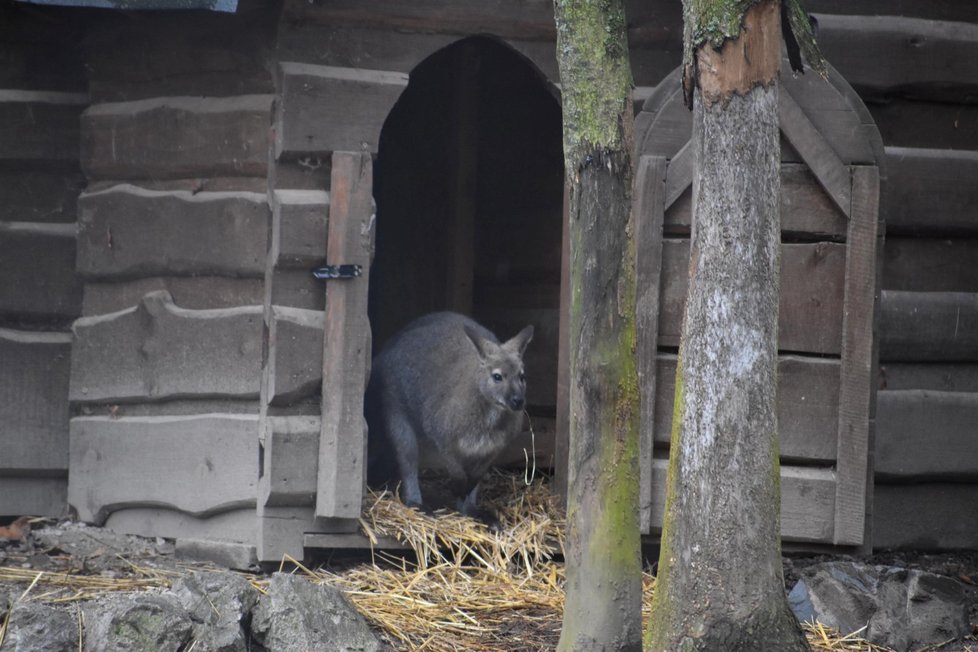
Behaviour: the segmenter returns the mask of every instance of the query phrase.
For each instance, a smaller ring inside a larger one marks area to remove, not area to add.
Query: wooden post
[[[367,314],[367,295],[375,222],[372,193],[372,161],[369,153],[335,152],[332,159],[330,214],[328,225],[327,262],[332,265],[353,264],[362,266],[362,275],[358,278],[327,281],[322,394],[322,428],[320,442],[315,516],[322,518],[356,518],[360,515],[365,477],[366,427],[363,415],[363,399],[371,353],[370,329]]]

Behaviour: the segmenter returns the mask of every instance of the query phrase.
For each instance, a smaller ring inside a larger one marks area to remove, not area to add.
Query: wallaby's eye
[[[503,381],[503,377],[502,374],[497,371],[492,373],[492,377],[493,381],[497,383],[501,383]]]

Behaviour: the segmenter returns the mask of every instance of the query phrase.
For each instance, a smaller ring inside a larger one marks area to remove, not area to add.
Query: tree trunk
[[[571,292],[570,335],[570,416],[566,552],[566,600],[559,650],[641,650],[641,566],[638,524],[638,392],[635,362],[635,253],[631,218],[632,148],[631,80],[622,0],[557,0],[555,6],[564,121],[564,148],[569,199]]]
[[[744,10],[743,20],[731,22],[743,31],[695,44],[684,71],[684,85],[694,102],[694,210],[689,287],[676,380],[676,399],[660,562],[648,637],[650,651],[788,651],[809,649],[785,597],[780,552],[780,510],[776,384],[780,235],[780,160],[777,77],[780,61],[779,2],[763,0]],[[709,1],[686,0],[687,38],[700,32],[694,25],[710,25]]]

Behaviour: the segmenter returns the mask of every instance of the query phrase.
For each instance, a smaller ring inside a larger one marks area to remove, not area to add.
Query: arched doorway
[[[447,309],[469,314],[506,339],[531,322],[537,333],[526,355],[531,415],[553,418],[556,400],[557,354],[563,201],[563,170],[560,104],[532,63],[501,42],[489,37],[470,37],[436,52],[412,70],[409,83],[383,125],[375,169],[375,196],[377,203],[376,253],[371,273],[369,311],[376,352],[395,331],[420,314]]]

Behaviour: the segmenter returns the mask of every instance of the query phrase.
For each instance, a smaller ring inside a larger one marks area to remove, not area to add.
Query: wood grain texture
[[[883,198],[881,209],[886,220],[888,234],[926,234],[930,235],[951,234],[973,237],[978,231],[978,194],[975,190],[975,181],[978,177],[978,151],[959,151],[943,149],[920,149],[889,146],[886,150],[888,179],[887,190]],[[969,277],[975,280],[978,276],[970,272]],[[912,289],[894,286],[893,289]]]
[[[68,481],[66,477],[5,477],[0,474],[0,515],[31,515],[61,518],[66,514],[67,506]]]
[[[269,125],[274,96],[261,94],[222,98],[186,97],[166,97],[132,101],[100,104],[89,107],[81,116],[81,167],[90,179],[177,179],[198,176],[241,176],[264,177],[268,170]]]
[[[974,551],[978,546],[978,510],[973,508],[978,502],[978,484],[923,483],[914,485],[895,485],[877,484],[875,488],[874,531],[874,545],[877,549],[958,550]]]
[[[867,466],[869,462],[869,434],[871,407],[873,403],[874,331],[876,316],[879,179],[878,168],[857,165],[853,168],[851,217],[847,241],[846,273],[841,356],[842,361],[839,409],[837,472],[838,481],[836,494],[834,543],[840,545],[861,545],[864,541],[867,486]]]
[[[199,518],[246,507],[254,509],[257,493],[258,415],[215,414],[180,417],[157,416],[145,417],[77,417],[71,420],[70,437],[69,502],[82,521],[103,523],[110,513],[129,507],[163,507]]]
[[[365,70],[282,61],[280,103],[276,111],[275,156],[319,154],[343,150],[376,152],[382,127],[391,109],[407,85],[407,74],[386,71]]]
[[[326,260],[331,264],[360,264],[364,274],[356,279],[327,281],[324,339],[322,398],[322,431],[320,440],[316,508],[316,516],[328,518],[357,518],[360,513],[365,476],[366,426],[363,414],[363,398],[371,352],[370,326],[367,317],[367,294],[375,228],[371,156],[365,153],[337,152],[333,154],[330,193],[331,201]]]
[[[884,290],[881,299],[880,332],[880,360],[888,362],[951,362],[978,361],[978,293],[924,292],[906,292]]]
[[[875,469],[877,482],[916,481],[926,480],[939,481],[978,482],[978,451],[975,444],[975,425],[978,421],[978,394],[969,392],[939,392],[924,390],[889,390],[878,393],[877,433],[875,456]]]
[[[882,285],[885,290],[916,292],[978,292],[978,274],[975,269],[975,262],[978,258],[978,238],[968,237],[898,237],[889,237],[884,252]]]
[[[639,160],[636,173],[633,215],[636,231],[636,350],[636,363],[640,397],[639,444],[640,485],[639,490],[640,532],[648,533],[651,526],[652,476],[651,468],[656,405],[657,381],[656,356],[658,339],[659,303],[662,263],[662,224],[666,194],[666,160],[662,157],[641,156]]]

